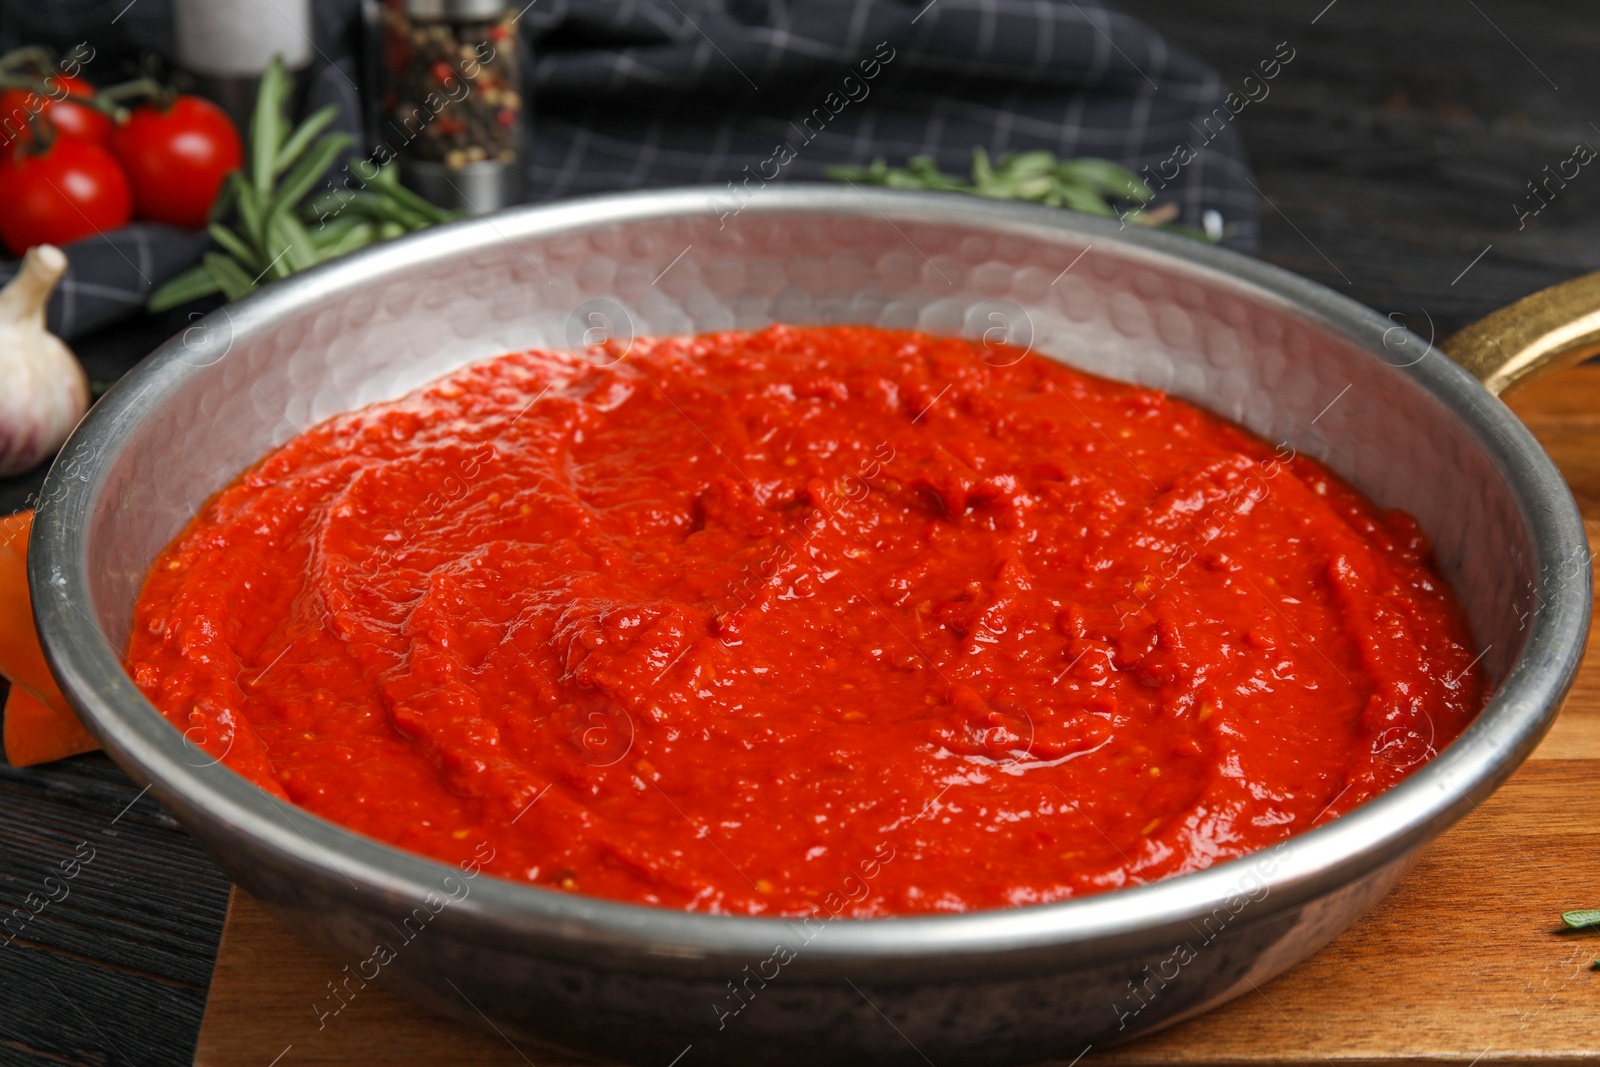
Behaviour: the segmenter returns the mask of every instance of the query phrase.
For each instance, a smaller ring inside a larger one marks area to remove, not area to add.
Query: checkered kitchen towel
[[[1180,204],[1182,221],[1194,227],[1213,209],[1232,227],[1235,247],[1254,248],[1257,202],[1235,127],[1209,121],[1230,89],[1215,73],[1130,17],[1089,0],[532,0],[520,15],[530,122],[525,189],[534,202],[612,190],[697,183],[754,188],[763,180],[819,179],[828,165],[932,154],[946,171],[966,174],[974,145],[995,154],[1030,149],[1112,158],[1137,171],[1176,175],[1158,195]],[[137,310],[150,289],[196,258],[204,241],[160,227],[140,226],[70,247],[71,272],[51,307],[51,327],[70,338]],[[120,65],[141,50],[168,51],[170,28],[166,0],[0,0],[0,48],[41,40],[63,49],[87,39],[98,51],[86,74],[101,82],[124,76]],[[316,57],[306,109],[338,101],[356,133],[360,0],[314,0]]]

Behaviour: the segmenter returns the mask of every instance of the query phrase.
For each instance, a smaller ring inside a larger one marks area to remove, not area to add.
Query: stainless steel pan
[[[428,899],[451,898],[383,969],[386,983],[436,1011],[575,1050],[662,1064],[692,1045],[683,1063],[1019,1063],[1127,1039],[1222,1003],[1314,953],[1390,889],[1420,850],[1518,766],[1549,726],[1577,668],[1590,616],[1590,575],[1584,527],[1566,485],[1540,446],[1488,389],[1430,343],[1375,312],[1271,266],[1198,243],[1064,212],[941,195],[792,186],[761,191],[734,215],[713,207],[710,188],[615,196],[528,209],[422,232],[272,285],[209,316],[158,350],[96,405],[50,471],[34,528],[29,570],[39,631],[62,690],[112,756],[177,814],[239,884],[340,964],[364,960]],[[1276,849],[1161,883],[1045,906],[937,917],[814,923],[693,915],[560,894],[451,868],[365,838],[274,800],[188,744],[145,700],[122,669],[132,605],[151,560],[208,497],[268,450],[330,415],[402,393],[467,361],[522,347],[575,345],[593,328],[617,337],[759,326],[772,322],[869,324],[994,336],[1089,370],[1169,390],[1328,463],[1380,503],[1406,508],[1421,521],[1469,615],[1496,693],[1476,724],[1436,759],[1384,796]],[[1510,310],[1453,343],[1495,384],[1593,349],[1594,326],[1565,327],[1573,300],[1600,305],[1582,286]]]

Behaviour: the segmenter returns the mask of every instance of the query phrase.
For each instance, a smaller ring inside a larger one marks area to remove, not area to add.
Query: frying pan
[[[732,1063],[1016,1064],[1127,1040],[1248,992],[1318,950],[1393,887],[1422,848],[1504,781],[1548,729],[1579,665],[1592,605],[1587,540],[1574,500],[1549,458],[1495,394],[1600,347],[1600,278],[1592,276],[1523,301],[1439,344],[1321,286],[1207,244],[1067,212],[940,194],[792,185],[763,190],[732,213],[709,187],[611,196],[524,209],[430,229],[277,282],[208,316],[158,349],[99,402],[62,450],[44,485],[30,546],[30,579],[39,634],[64,694],[105,749],[184,823],[237,883],[337,963],[366,961],[430,895],[453,898],[382,968],[390,987],[440,1013],[568,1050],[641,1062]],[[597,322],[613,337],[759,327],[771,323],[866,323],[977,337],[999,328],[1005,341],[1093,372],[1167,390],[1327,463],[1381,505],[1404,508],[1420,521],[1467,613],[1494,693],[1486,709],[1456,742],[1385,795],[1275,848],[1166,881],[1047,905],[949,915],[815,923],[685,913],[570,895],[463,871],[350,832],[267,795],[186,741],[136,689],[122,665],[134,602],[150,563],[206,500],[267,451],[329,416],[398,395],[469,361],[529,346],[574,347]],[[771,972],[777,945],[794,957]],[[726,1014],[736,984],[743,1010]]]

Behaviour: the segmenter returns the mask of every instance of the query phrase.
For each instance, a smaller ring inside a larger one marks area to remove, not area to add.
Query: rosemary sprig
[[[147,307],[157,313],[218,292],[233,300],[255,289],[262,281],[280,278],[370,244],[457,217],[400,186],[394,165],[375,168],[363,191],[332,190],[302,201],[353,141],[346,133],[326,131],[338,112],[329,104],[293,127],[283,113],[293,84],[280,58],[275,58],[263,75],[252,120],[245,168],[230,175],[212,210],[208,232],[220,250],[208,253],[199,265],[169,280],[150,296]],[[232,227],[222,221],[231,210],[237,219]]]
[[[1175,202],[1153,207],[1154,193],[1137,175],[1113,161],[1088,156],[1063,161],[1047,150],[1008,153],[994,163],[982,147],[974,147],[971,180],[965,180],[942,172],[931,156],[912,157],[903,168],[890,167],[881,157],[868,166],[837,165],[824,172],[831,179],[896,188],[958,192],[992,198],[1022,200],[1108,217],[1143,226],[1158,227],[1208,241],[1221,240],[1195,228],[1172,224],[1180,210]]]

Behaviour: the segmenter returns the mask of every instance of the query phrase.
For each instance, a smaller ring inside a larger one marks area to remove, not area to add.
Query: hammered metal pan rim
[[[30,547],[29,576],[41,642],[62,689],[91,732],[123,767],[186,820],[241,846],[223,861],[247,867],[264,853],[297,869],[318,893],[359,906],[422,898],[457,868],[376,841],[278,801],[226,768],[190,766],[180,735],[138,691],[92,620],[76,604],[90,604],[86,530],[110,457],[158,396],[190,374],[177,336],[164,343],[98,403],[68,441],[47,477]],[[1273,911],[1330,891],[1404,855],[1457,819],[1515,769],[1547,730],[1575,676],[1589,622],[1591,581],[1586,567],[1580,577],[1554,586],[1514,666],[1478,719],[1455,743],[1397,787],[1326,825],[1288,839],[1290,852],[1264,881]],[[948,915],[834,920],[844,934],[819,939],[805,951],[813,963],[943,959],[950,965],[1029,950],[1085,950],[1131,938],[1154,943],[1237,897],[1241,880],[1264,852],[1154,883],[1055,903]],[[765,190],[743,209],[750,214],[880,215],[904,223],[958,220],[1000,231],[1052,231],[1116,245],[1142,257],[1198,268],[1219,281],[1288,306],[1375,353],[1395,324],[1366,307],[1303,278],[1221,248],[1064,211],[940,194],[791,185]],[[441,915],[466,940],[499,943],[508,935],[671,957],[740,957],[766,952],[792,929],[791,920],[696,914],[572,895],[493,877],[478,880],[468,898]],[[292,276],[228,306],[228,323],[236,336],[272,324],[334,291],[371,285],[388,272],[493,242],[572,231],[589,224],[705,213],[715,186],[590,197],[439,226]],[[1402,370],[1465,423],[1508,481],[1524,516],[1543,574],[1587,547],[1580,514],[1558,471],[1527,429],[1475,380],[1442,355]]]

